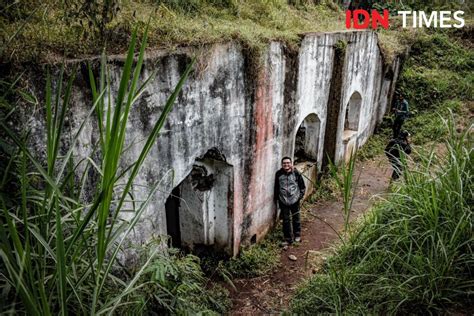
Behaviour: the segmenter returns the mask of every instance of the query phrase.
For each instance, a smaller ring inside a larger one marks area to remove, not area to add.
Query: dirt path
[[[238,279],[233,281],[238,291],[231,291],[231,297],[233,304],[232,315],[278,314],[287,309],[290,300],[297,286],[303,279],[313,273],[311,266],[307,264],[307,256],[313,256],[319,254],[312,251],[322,251],[338,240],[337,234],[333,231],[329,225],[339,231],[343,228],[344,222],[342,211],[342,201],[322,201],[311,205],[306,205],[302,215],[302,243],[296,246],[291,246],[286,250],[281,249],[281,266],[271,274],[251,279]],[[372,196],[385,192],[388,186],[391,172],[390,166],[383,155],[373,160],[357,163],[355,177],[362,170],[357,188],[351,216],[352,221],[366,210],[377,199]],[[287,257],[291,254],[295,255],[298,260],[292,261]],[[310,214],[316,214],[317,218]]]

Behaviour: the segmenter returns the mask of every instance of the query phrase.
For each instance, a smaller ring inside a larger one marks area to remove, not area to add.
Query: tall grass
[[[322,274],[315,276],[300,287],[292,302],[293,312],[305,314],[327,313],[344,314],[432,314],[467,311],[472,306],[474,289],[473,218],[472,206],[474,201],[473,168],[473,133],[472,126],[461,134],[456,133],[454,123],[452,119],[446,124],[450,134],[445,143],[446,150],[440,155],[433,151],[417,154],[417,164],[404,172],[405,182],[400,184],[386,200],[375,207],[366,219],[349,237],[348,241],[340,246],[335,256],[329,259]]]
[[[342,163],[339,167],[334,164],[330,159],[329,164],[329,169],[331,176],[335,181],[338,188],[343,201],[344,229],[348,233],[350,214],[355,196],[355,193],[360,175],[355,180],[354,176],[355,168],[355,164],[357,160],[357,151],[351,153],[350,158],[348,162],[344,161]]]
[[[157,183],[150,190],[149,196],[142,202],[130,200],[132,184],[157,137],[174,102],[192,68],[193,62],[188,66],[165,105],[137,160],[128,166],[120,166],[128,118],[133,105],[154,75],[139,84],[147,37],[146,32],[135,60],[136,32],[132,35],[117,95],[112,96],[108,85],[106,60],[103,56],[98,83],[89,68],[93,100],[90,111],[73,136],[68,140],[64,132],[65,121],[69,108],[74,76],[70,77],[63,88],[63,70],[60,74],[56,90],[53,91],[50,75],[46,80],[45,103],[46,152],[45,161],[36,158],[27,146],[28,132],[20,134],[12,130],[8,123],[14,109],[0,120],[0,130],[7,138],[1,141],[3,156],[7,162],[0,186],[2,190],[0,197],[0,255],[2,312],[36,315],[99,314],[112,313],[118,308],[145,303],[141,300],[121,302],[142,286],[138,282],[158,251],[153,253],[133,275],[125,277],[115,272],[124,270],[117,264],[117,255],[129,233],[133,228],[157,188]],[[93,152],[100,152],[102,157],[95,161],[92,156],[80,161],[73,160],[73,150],[86,122],[95,118],[100,131],[100,138]],[[81,193],[84,189],[84,182],[76,179],[87,179],[87,173],[93,167],[99,176],[92,202],[83,200]],[[134,217],[128,221],[120,219],[119,215],[125,202],[132,202]],[[68,149],[60,150],[62,140],[68,143]],[[85,170],[83,175],[77,174],[79,170]]]

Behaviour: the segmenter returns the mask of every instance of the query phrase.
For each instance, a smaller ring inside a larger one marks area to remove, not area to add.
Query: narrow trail
[[[340,232],[344,225],[341,200],[320,201],[310,205],[306,204],[302,210],[302,241],[299,245],[291,246],[286,250],[281,249],[281,265],[270,274],[250,279],[238,279],[234,280],[237,291],[231,291],[233,306],[230,315],[278,314],[288,309],[289,302],[298,284],[306,278],[316,272],[308,262],[321,259],[320,251],[327,249],[339,239],[333,228]],[[356,163],[355,179],[360,175],[356,190],[356,194],[351,212],[350,219],[352,221],[365,212],[377,198],[373,196],[385,192],[389,184],[391,169],[383,154],[372,160]],[[290,254],[295,255],[298,259],[292,262],[288,257]]]

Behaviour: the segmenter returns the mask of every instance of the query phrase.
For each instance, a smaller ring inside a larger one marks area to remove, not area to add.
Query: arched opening
[[[319,146],[320,124],[320,120],[316,114],[309,114],[303,121],[297,131],[295,138],[295,142],[294,157],[295,163],[298,163],[306,161],[315,162],[317,161]]]
[[[313,191],[317,173],[317,163],[319,147],[320,128],[321,122],[317,115],[313,113],[308,115],[303,121],[299,127],[295,135],[294,158],[294,166],[303,176],[306,187],[306,193],[305,197],[309,195]]]
[[[358,131],[360,118],[362,99],[361,95],[358,92],[354,92],[351,97],[347,106],[346,111],[344,129],[347,130],[354,131]]]
[[[357,137],[359,128],[362,99],[360,93],[354,92],[351,97],[347,105],[346,110],[344,121],[344,129],[343,133],[342,138],[344,149],[344,158],[346,162],[348,162],[357,145]]]
[[[213,148],[202,157],[196,160],[190,173],[172,192],[165,203],[167,232],[170,237],[171,246],[193,251],[203,247],[231,253],[231,238],[232,238],[230,221],[232,206],[233,167],[226,162],[224,157],[217,149]]]

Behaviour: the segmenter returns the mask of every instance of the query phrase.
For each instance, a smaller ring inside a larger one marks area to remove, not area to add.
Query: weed
[[[326,201],[331,200],[337,198],[337,184],[334,178],[326,174],[325,173],[320,180],[315,183],[315,188],[313,192],[307,199],[305,202],[312,204],[316,203],[318,201]]]
[[[348,163],[343,161],[341,165],[337,166],[330,160],[329,168],[331,176],[335,180],[343,201],[344,227],[345,232],[348,232],[349,219],[353,201],[355,197],[356,188],[357,188],[358,178],[354,180],[355,164],[357,160],[357,150],[353,154],[352,152]]]
[[[199,258],[191,254],[183,255],[179,250],[171,248],[156,255],[146,269],[140,281],[142,285],[138,295],[140,295],[147,301],[145,312],[181,314],[181,315],[198,313],[211,314],[223,314],[230,308],[231,304],[227,290],[221,286],[217,285],[207,285],[208,280],[205,276],[200,266],[200,262]]]
[[[226,269],[235,277],[245,277],[247,278],[259,276],[267,274],[280,265],[280,254],[279,243],[282,239],[282,230],[277,227],[265,239],[257,244],[251,245],[246,248],[243,248],[237,258],[230,259],[225,265]]]
[[[49,74],[46,83],[45,103],[46,129],[45,156],[38,160],[27,146],[29,133],[28,128],[17,133],[12,130],[10,119],[17,107],[2,99],[7,112],[1,116],[0,129],[2,134],[1,151],[3,175],[0,184],[0,231],[1,283],[2,312],[23,313],[34,315],[112,313],[125,307],[140,309],[147,302],[133,299],[142,285],[137,283],[160,251],[158,247],[132,275],[124,275],[116,257],[124,242],[158,187],[158,182],[150,191],[146,199],[137,204],[129,194],[134,180],[157,137],[180,90],[192,68],[190,63],[166,104],[163,111],[142,148],[139,157],[129,167],[120,168],[127,123],[131,106],[140,95],[149,79],[139,86],[138,81],[144,57],[147,31],[135,56],[137,33],[133,33],[117,94],[112,96],[106,78],[106,64],[104,55],[99,82],[89,70],[93,100],[88,115],[67,141],[69,147],[62,149],[61,142],[65,141],[65,119],[69,104],[74,77],[70,78],[64,86],[63,71],[61,71],[54,91]],[[103,155],[96,161],[91,158],[75,162],[72,154],[85,123],[93,118],[94,114],[100,131],[96,147]],[[89,168],[97,168],[99,174],[91,202],[80,198],[84,183],[75,179],[87,178]],[[125,201],[133,205],[133,217],[126,221],[119,217]],[[84,174],[75,174],[84,166]],[[36,100],[32,95],[28,100]],[[126,173],[127,179],[121,180]]]

